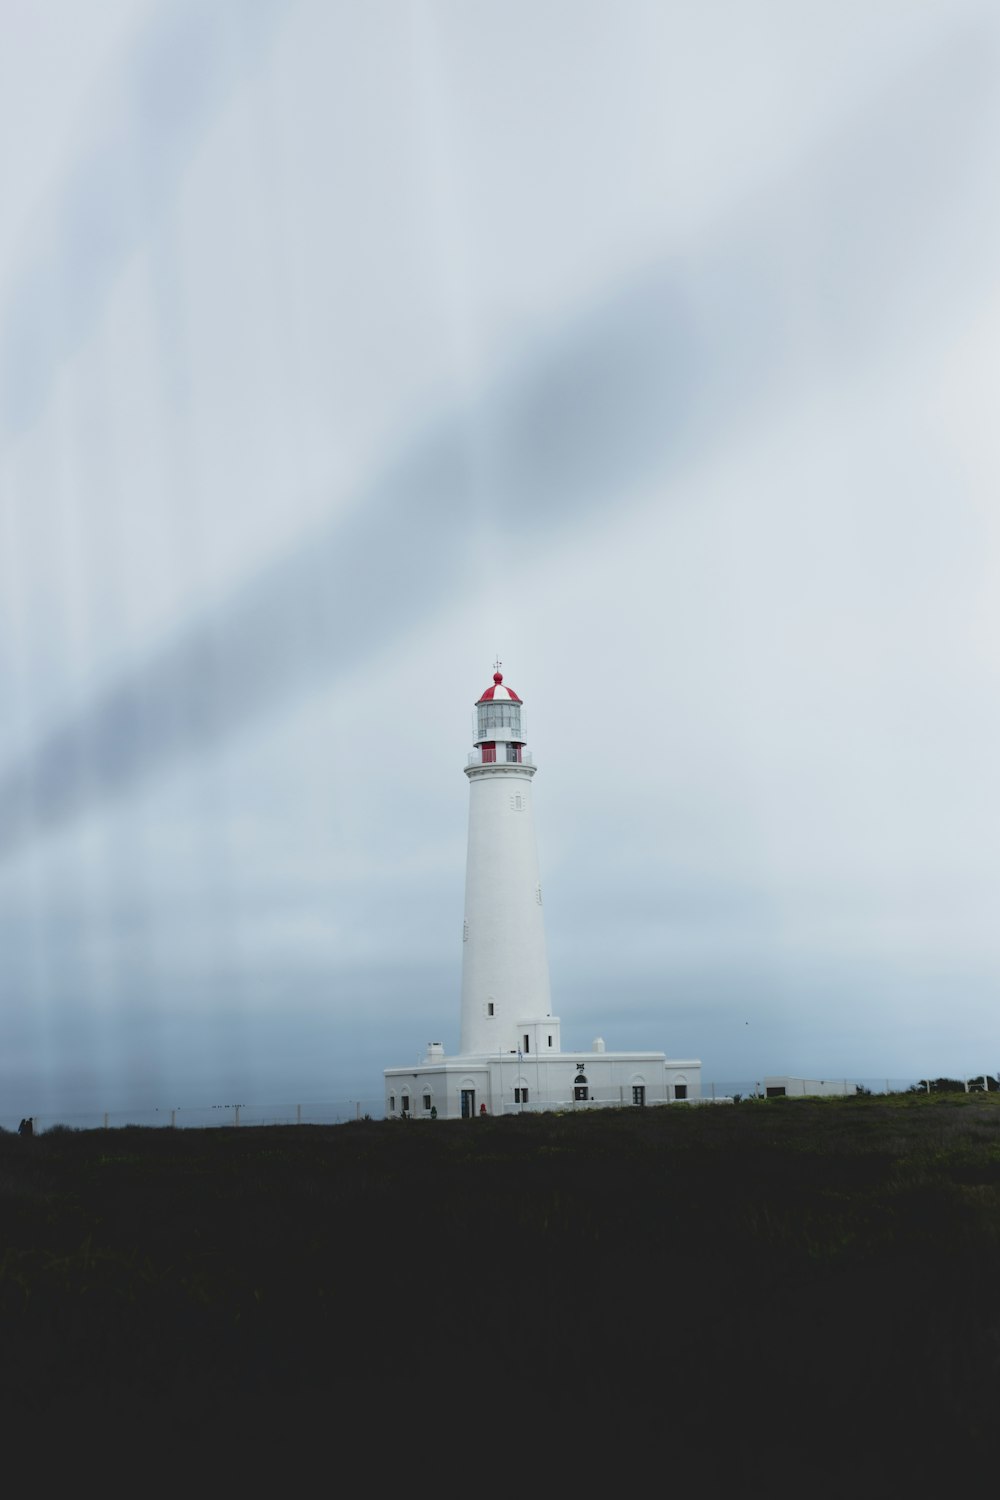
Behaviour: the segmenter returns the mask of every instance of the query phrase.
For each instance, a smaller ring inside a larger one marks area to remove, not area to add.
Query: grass
[[[23,1431],[43,1422],[221,1434],[239,1417],[257,1425],[291,1420],[304,1435],[380,1431],[371,1460],[440,1443],[556,1447],[572,1483],[570,1452],[586,1454],[600,1434],[604,1456],[641,1444],[666,1479],[712,1486],[807,1474],[813,1494],[973,1468],[989,1453],[1000,1395],[1000,1097],[968,1095],[749,1102],[726,1108],[658,1109],[446,1123],[358,1122],[340,1126],[50,1132],[28,1141],[0,1133],[0,1405]]]

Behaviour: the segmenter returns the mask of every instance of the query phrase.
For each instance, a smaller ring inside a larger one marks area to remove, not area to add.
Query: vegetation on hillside
[[[30,1140],[0,1133],[0,1314],[4,1336],[0,1399],[17,1421],[163,1422],[221,1432],[237,1412],[363,1424],[373,1402],[395,1438],[480,1432],[515,1443],[541,1440],[531,1409],[551,1434],[655,1443],[683,1479],[761,1477],[760,1465],[807,1466],[814,1494],[864,1473],[892,1482],[988,1449],[1000,1407],[1000,1094],[962,1093],[744,1102],[733,1107],[674,1108],[425,1123],[365,1121],[342,1126],[196,1130],[49,1131]]]

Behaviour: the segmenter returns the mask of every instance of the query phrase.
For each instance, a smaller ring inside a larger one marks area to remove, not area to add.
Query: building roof
[[[508,700],[519,703],[522,701],[513,690],[503,685],[502,673],[498,669],[493,676],[493,684],[485,690],[477,701],[479,703],[495,700]]]

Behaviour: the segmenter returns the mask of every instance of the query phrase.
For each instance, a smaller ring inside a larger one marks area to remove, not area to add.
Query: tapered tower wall
[[[465,770],[470,782],[470,798],[464,922],[460,1049],[463,1056],[559,1049],[558,1021],[551,1016],[551,999],[540,881],[531,797],[535,767],[527,760],[488,759],[489,751],[482,744]],[[521,741],[514,752],[502,751],[523,756]]]

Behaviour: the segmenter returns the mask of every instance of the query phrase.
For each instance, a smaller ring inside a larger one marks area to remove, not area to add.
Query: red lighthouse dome
[[[498,668],[493,675],[493,683],[482,694],[477,703],[506,700],[515,703],[521,703],[521,699],[513,690],[503,684],[503,677]]]

